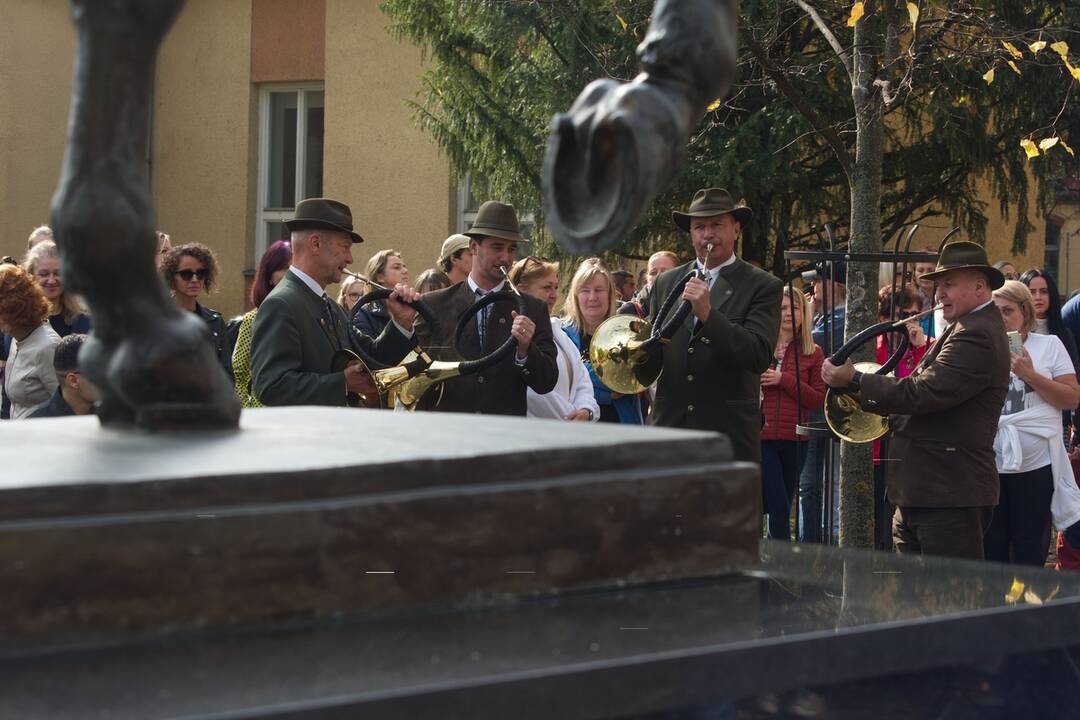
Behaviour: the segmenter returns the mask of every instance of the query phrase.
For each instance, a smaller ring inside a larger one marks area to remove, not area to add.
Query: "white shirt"
[[[312,278],[307,274],[295,266],[290,266],[289,270],[321,299],[325,298],[329,299],[323,288]],[[406,328],[399,324],[396,320],[391,317],[391,321],[398,330],[407,338],[412,337],[414,331],[410,328]]]
[[[713,268],[706,270],[704,265],[700,259],[696,260],[696,267],[701,272],[709,275],[709,285],[712,286],[719,274],[721,269],[731,265],[737,260],[737,256],[733,252],[732,255],[726,260]]]
[[[591,378],[582,360],[578,349],[563,329],[561,321],[557,318],[551,318],[552,331],[557,350],[557,363],[558,375],[555,387],[548,393],[541,395],[534,392],[530,387],[527,391],[527,416],[532,417],[562,420],[576,411],[586,409],[591,410],[593,422],[599,420],[600,410],[595,400]]]
[[[1057,336],[1029,333],[1023,345],[1031,357],[1034,370],[1044,376],[1052,378],[1073,374],[1075,370],[1063,344]],[[1026,432],[1020,434],[1013,456],[1020,458],[1005,465],[1000,442],[994,441],[998,472],[1014,473],[1027,472],[1052,464],[1051,446],[1045,438]],[[1008,416],[1050,405],[1034,389],[1010,372],[1010,382],[999,422],[999,429]],[[1061,413],[1055,410],[1047,415],[1054,431],[1049,441],[1063,447]]]
[[[479,287],[470,274],[466,279],[466,281],[471,290],[474,294],[478,291],[485,295],[494,292],[500,292],[506,281],[505,279],[489,290],[485,290]]]

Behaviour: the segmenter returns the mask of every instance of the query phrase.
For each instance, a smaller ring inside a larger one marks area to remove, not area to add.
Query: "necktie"
[[[702,325],[701,321],[695,316],[693,324],[693,330],[692,335],[696,334],[700,329]],[[714,280],[714,275],[710,272],[706,272],[705,278],[704,278],[708,285],[710,290]]]
[[[322,296],[329,323],[328,330],[331,335],[332,343],[337,350],[342,349],[342,339],[338,321],[330,298],[324,293]]]
[[[481,350],[484,348],[484,338],[486,326],[490,311],[492,306],[489,304],[483,308],[477,318],[477,328]],[[488,292],[476,287],[475,293],[479,301],[489,293]]]

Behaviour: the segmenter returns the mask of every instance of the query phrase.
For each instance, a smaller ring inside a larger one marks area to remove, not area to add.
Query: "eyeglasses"
[[[193,279],[204,280],[210,272],[206,269],[193,270],[189,269],[185,269],[183,270],[176,271],[175,275],[181,277],[185,282],[189,282]]]
[[[360,293],[354,292],[350,292],[346,294],[347,298],[354,301],[361,299],[364,296]]]

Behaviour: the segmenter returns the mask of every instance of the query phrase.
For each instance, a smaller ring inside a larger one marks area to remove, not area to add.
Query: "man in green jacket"
[[[336,201],[319,198],[301,201],[292,220],[285,222],[291,233],[293,265],[260,306],[253,327],[251,364],[254,392],[263,405],[312,405],[345,406],[349,393],[366,394],[376,391],[369,376],[354,364],[342,371],[331,372],[335,353],[340,350],[361,351],[385,364],[396,364],[415,346],[412,326],[417,312],[406,303],[417,301],[419,293],[406,285],[399,284],[387,303],[392,320],[376,340],[353,331],[343,309],[326,295],[324,287],[341,281],[343,268],[352,262],[351,245],[364,240],[353,229],[351,213],[347,205]]]
[[[704,280],[695,277],[687,282],[681,297],[691,303],[692,312],[663,347],[663,367],[651,416],[652,425],[717,431],[729,436],[735,459],[760,462],[760,375],[771,363],[779,331],[782,282],[776,277],[741,260],[734,253],[734,246],[742,225],[752,219],[752,211],[744,205],[736,205],[727,190],[710,188],[697,191],[687,213],[673,212],[673,220],[679,228],[690,233],[696,260],[659,275],[650,300],[650,321],[655,325],[657,312],[677,282],[695,268],[707,276]]]

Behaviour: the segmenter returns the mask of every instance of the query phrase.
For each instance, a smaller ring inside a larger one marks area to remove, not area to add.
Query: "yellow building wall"
[[[49,223],[49,206],[59,178],[65,142],[73,68],[75,36],[66,0],[0,0],[0,216],[4,230],[0,237],[0,255],[11,255],[21,260],[26,248],[27,236],[34,227]]]
[[[405,102],[414,98],[423,68],[419,48],[391,37],[386,31],[387,17],[379,11],[380,0],[326,0],[326,81],[324,194],[351,205],[355,226],[365,239],[365,243],[354,246],[353,270],[362,270],[369,257],[379,250],[391,247],[401,251],[413,278],[436,261],[442,241],[450,234],[451,179],[448,164],[431,139],[416,126]]]
[[[243,271],[251,267],[254,242],[254,192],[256,165],[254,143],[252,86],[250,80],[251,0],[189,0],[161,47],[158,64],[152,144],[152,182],[159,227],[170,234],[174,245],[200,241],[215,251],[219,266],[219,287],[203,303],[230,317],[243,311],[244,282]]]

